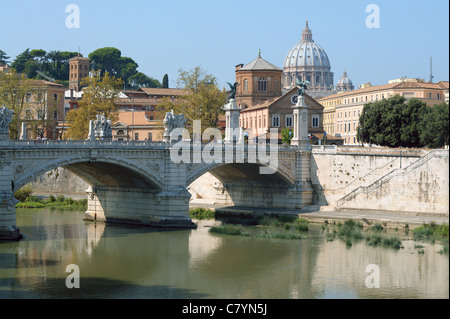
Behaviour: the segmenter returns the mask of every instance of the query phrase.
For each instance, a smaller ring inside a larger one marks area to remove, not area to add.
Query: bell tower
[[[82,88],[81,83],[82,79],[88,77],[89,75],[90,63],[90,59],[82,57],[81,58],[80,53],[78,56],[73,58],[69,59],[69,89],[73,89],[75,92],[79,92]]]

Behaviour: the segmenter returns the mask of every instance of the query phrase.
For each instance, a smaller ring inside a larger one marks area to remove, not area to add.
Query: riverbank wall
[[[321,211],[343,211],[385,212],[389,213],[415,215],[422,214],[430,216],[449,217],[449,150],[407,149],[368,148],[325,146],[316,146],[312,148],[310,164],[310,181],[313,191],[313,205],[319,207]],[[66,169],[58,168],[41,176],[30,184],[35,194],[62,194],[72,196],[84,196],[89,186],[86,182]],[[191,184],[188,189],[193,199],[208,204],[220,204],[224,196],[220,181],[208,172]]]

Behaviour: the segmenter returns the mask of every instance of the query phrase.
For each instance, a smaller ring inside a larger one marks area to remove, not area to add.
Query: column
[[[291,145],[297,146],[301,149],[310,149],[310,142],[308,136],[308,123],[309,109],[310,107],[306,105],[304,96],[299,95],[298,99],[297,104],[293,106],[293,119],[294,123],[293,133],[293,137],[291,141]]]
[[[239,123],[240,117],[240,110],[237,106],[235,99],[230,99],[229,103],[224,106],[224,108],[226,115],[226,123],[225,136],[224,143],[232,143],[238,141],[241,135],[240,132],[240,127]]]

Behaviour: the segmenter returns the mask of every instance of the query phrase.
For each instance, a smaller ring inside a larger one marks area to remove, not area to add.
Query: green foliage
[[[138,64],[132,59],[128,57],[122,57],[121,51],[119,49],[112,47],[105,47],[96,50],[89,54],[89,57],[94,65],[96,70],[100,70],[102,75],[108,73],[113,76],[122,79],[124,83],[129,83],[129,78],[137,73]]]
[[[215,217],[215,213],[214,211],[203,208],[194,208],[196,209],[191,209],[189,212],[189,216],[194,219],[200,220],[207,219],[212,219]]]
[[[23,187],[16,192],[15,193],[15,198],[21,202],[22,202],[26,201],[28,197],[30,197],[33,192],[31,186],[27,185]]]
[[[213,233],[229,235],[242,235],[247,236],[249,232],[245,232],[242,225],[227,224],[223,224],[219,226],[214,226],[210,228],[210,232]]]
[[[129,77],[128,81],[128,85],[129,83],[131,89],[137,89],[141,87],[150,88],[158,88],[162,87],[161,83],[157,80],[150,77],[140,72],[137,73]]]
[[[359,119],[359,123],[357,135],[358,141],[382,146],[393,147],[429,147],[438,148],[448,144],[449,131],[448,126],[448,105],[444,103],[429,108],[425,103],[417,99],[410,99],[407,103],[405,98],[399,95],[395,95],[390,98],[371,103],[366,104]]]
[[[4,65],[9,64],[9,58],[11,57],[7,56],[7,55],[4,51],[0,50],[0,65]]]
[[[102,114],[113,123],[118,119],[117,113],[118,107],[116,103],[116,99],[122,87],[123,83],[120,79],[117,79],[107,73],[102,76],[97,72],[95,75],[85,79],[81,82],[85,85],[83,98],[79,102],[79,107],[68,112],[66,119],[69,123],[69,128],[65,136],[69,139],[78,140],[82,140],[87,138],[89,130],[89,120],[96,120],[95,116],[98,114]]]
[[[285,144],[289,144],[290,146],[292,137],[293,132],[288,127],[284,127],[281,132],[282,139],[282,143]]]
[[[163,78],[162,85],[163,88],[169,88],[169,81],[168,74],[165,74]]]
[[[180,73],[178,83],[179,87],[186,90],[186,94],[179,97],[174,101],[166,97],[158,106],[159,117],[164,119],[164,114],[173,110],[176,114],[183,113],[188,120],[187,129],[192,131],[192,125],[194,120],[200,120],[203,129],[210,128],[215,128],[218,126],[219,116],[224,114],[223,107],[227,102],[227,92],[218,88],[216,78],[212,75],[208,74],[200,67],[196,67],[189,71],[179,70]]]
[[[446,103],[441,103],[425,110],[422,116],[420,127],[421,127],[420,136],[421,144],[431,148],[439,148],[449,144],[449,105]]]
[[[449,236],[449,224],[445,223],[440,225],[434,223],[426,224],[425,223],[419,227],[412,230],[414,240],[430,241],[433,242],[437,240],[442,241],[448,240]]]

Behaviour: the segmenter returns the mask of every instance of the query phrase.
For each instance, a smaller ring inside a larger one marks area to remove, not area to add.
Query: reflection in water
[[[70,212],[46,209],[17,211],[17,223],[27,238],[19,242],[0,243],[0,298],[250,298],[284,299],[291,298],[448,298],[448,284],[449,280],[448,257],[436,254],[441,245],[426,245],[425,254],[418,254],[412,241],[404,242],[405,249],[398,250],[368,247],[364,242],[356,243],[349,249],[340,239],[328,243],[319,231],[310,231],[308,240],[282,240],[242,237],[211,234],[207,231],[214,221],[202,221],[196,230],[164,231],[142,227],[123,226],[83,221],[84,212]],[[82,280],[80,289],[69,289],[65,287],[66,267],[70,264],[78,264]],[[365,286],[367,274],[365,270],[370,263],[380,267],[380,289],[370,289]]]

